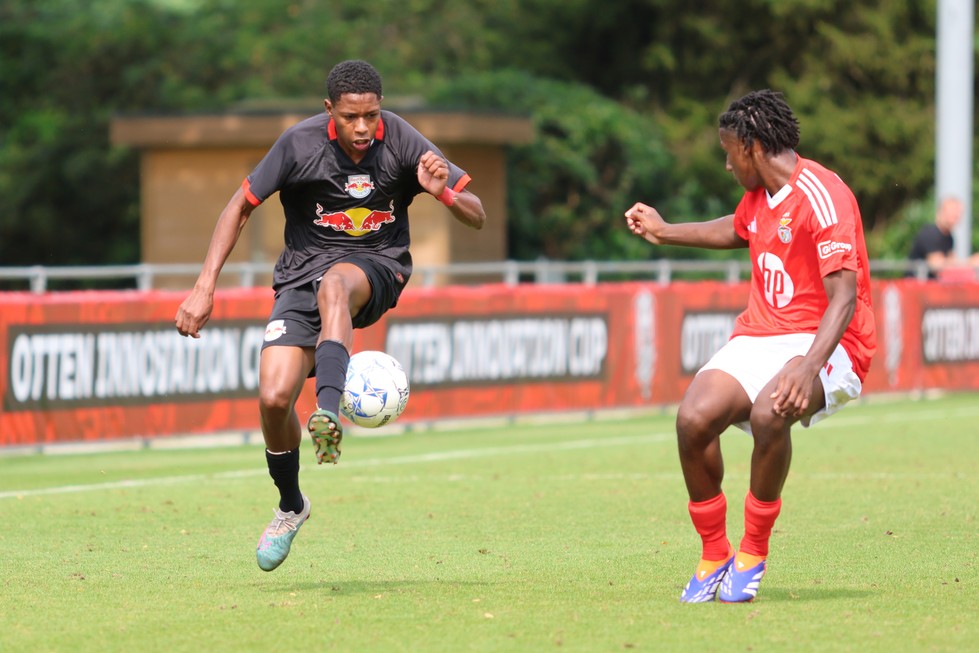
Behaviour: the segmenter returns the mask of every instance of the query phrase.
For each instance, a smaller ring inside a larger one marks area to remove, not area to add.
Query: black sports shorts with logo
[[[301,286],[280,291],[276,296],[265,334],[262,349],[271,346],[315,347],[321,330],[321,320],[316,299],[320,278]],[[364,270],[372,289],[371,297],[367,303],[352,320],[354,328],[365,328],[377,322],[384,313],[395,306],[407,280],[399,280],[400,275],[382,263],[382,258],[366,253],[359,253],[343,257],[334,263],[351,263]]]

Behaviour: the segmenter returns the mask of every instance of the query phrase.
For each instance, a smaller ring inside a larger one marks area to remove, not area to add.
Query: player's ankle
[[[741,570],[750,569],[767,560],[767,555],[756,555],[747,553],[743,551],[738,551],[735,555],[735,569],[740,571]]]
[[[725,557],[718,559],[709,559],[705,557],[701,559],[695,571],[695,576],[699,579],[705,578],[707,576],[714,573],[719,568],[728,562],[735,553],[731,548]]]

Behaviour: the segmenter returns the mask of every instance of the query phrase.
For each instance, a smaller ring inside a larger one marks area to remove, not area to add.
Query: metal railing
[[[604,280],[636,280],[651,279],[665,285],[679,277],[720,279],[733,284],[750,276],[750,263],[746,261],[681,260],[663,259],[644,261],[554,261],[542,259],[535,261],[505,261],[451,264],[438,266],[416,266],[412,277],[424,287],[451,284],[498,282],[513,286],[522,283],[581,283],[592,285]],[[42,266],[0,267],[0,283],[0,288],[28,290],[37,294],[48,292],[54,281],[79,282],[97,280],[113,280],[134,283],[137,290],[153,290],[161,278],[169,279],[168,287],[174,287],[173,279],[185,279],[187,289],[192,285],[201,269],[199,264],[158,264],[142,263],[129,265],[83,266]],[[223,268],[222,279],[237,278],[237,286],[248,287],[267,284],[272,271],[271,263],[228,263]],[[873,260],[869,264],[873,276],[894,277],[908,276],[923,280],[928,279],[928,266],[922,261]]]
[[[171,277],[188,278],[188,289],[201,271],[201,264],[143,264],[92,266],[44,266],[0,267],[0,281],[24,281],[31,292],[39,294],[47,291],[51,281],[127,280],[135,282],[136,290],[152,290],[155,286],[155,281],[161,277]],[[263,263],[228,263],[223,268],[222,277],[238,276],[240,287],[253,287],[258,275],[271,273],[272,265]]]

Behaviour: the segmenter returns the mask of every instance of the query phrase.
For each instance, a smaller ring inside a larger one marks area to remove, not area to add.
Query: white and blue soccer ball
[[[358,426],[374,428],[394,422],[405,410],[409,396],[409,384],[407,374],[397,360],[385,352],[368,350],[359,352],[351,356],[347,370],[344,391],[341,398],[340,409],[343,416]]]

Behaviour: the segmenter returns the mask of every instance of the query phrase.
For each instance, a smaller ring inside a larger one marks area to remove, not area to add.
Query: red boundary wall
[[[382,349],[396,356],[406,368],[413,386],[403,422],[482,416],[672,404],[678,402],[695,372],[729,336],[735,317],[746,303],[748,285],[713,282],[674,283],[668,286],[644,283],[457,287],[405,291],[398,307],[370,329],[356,332],[355,350]],[[48,294],[0,293],[0,446],[258,429],[258,357],[272,296],[267,289],[219,291],[212,319],[198,340],[179,337],[172,319],[185,293],[121,291]],[[946,284],[901,280],[874,282],[873,291],[880,347],[866,382],[865,393],[942,388],[953,390],[979,390],[979,283]],[[301,419],[314,407],[311,382],[300,399]]]

